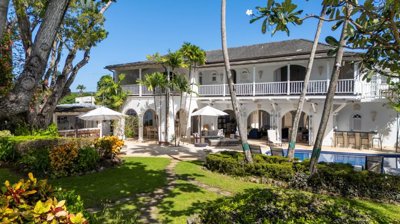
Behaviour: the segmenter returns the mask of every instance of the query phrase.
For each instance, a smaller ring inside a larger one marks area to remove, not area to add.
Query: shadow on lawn
[[[165,186],[167,182],[167,175],[163,167],[161,170],[153,169],[149,169],[147,164],[140,162],[126,160],[122,166],[114,168],[107,169],[101,172],[89,174],[81,176],[69,177],[53,180],[49,180],[53,186],[61,187],[69,190],[73,190],[83,198],[86,208],[101,208],[103,204],[114,202],[119,199],[133,197],[137,194],[151,192],[158,188]]]

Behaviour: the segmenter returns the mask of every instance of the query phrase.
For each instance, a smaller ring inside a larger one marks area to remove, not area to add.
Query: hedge
[[[206,203],[202,208],[195,223],[220,224],[243,223],[318,223],[395,223],[397,220],[391,220],[390,217],[381,217],[371,213],[361,206],[356,206],[348,201],[344,200],[336,199],[321,195],[299,191],[293,191],[282,189],[252,189],[242,193],[238,194],[233,197],[226,197]]]
[[[344,196],[367,198],[378,200],[391,201],[400,202],[400,176],[395,176],[375,173],[368,171],[354,171],[352,166],[348,164],[334,164],[322,163],[318,164],[318,173],[310,177],[308,171],[309,161],[297,162],[289,162],[287,158],[276,156],[254,155],[254,164],[247,164],[244,160],[243,154],[239,152],[221,152],[223,153],[209,154],[206,158],[206,166],[209,170],[229,175],[243,177],[247,176],[264,177],[286,182],[290,187],[309,191],[317,193],[329,193]]]

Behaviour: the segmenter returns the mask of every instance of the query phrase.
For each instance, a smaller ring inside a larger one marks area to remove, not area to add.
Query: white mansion
[[[298,39],[293,40],[239,47],[229,49],[229,53],[236,92],[241,106],[241,118],[248,130],[257,129],[261,134],[270,128],[277,131],[279,140],[287,139],[291,130],[295,111],[302,88],[312,42],[307,40]],[[347,52],[344,57],[344,61],[334,100],[334,105],[323,142],[325,146],[373,147],[395,148],[398,125],[397,114],[390,106],[385,98],[388,93],[388,87],[384,78],[377,74],[370,82],[365,81],[359,71],[358,66],[359,57],[357,53]],[[197,68],[194,73],[191,81],[195,83],[194,90],[199,94],[193,94],[189,113],[208,105],[226,112],[231,115],[222,117],[202,117],[202,130],[212,130],[223,129],[225,135],[229,136],[236,131],[236,122],[234,118],[225,74],[222,54],[221,50],[207,51],[207,63]],[[127,74],[122,87],[129,92],[129,96],[123,108],[122,113],[139,117],[139,125],[138,136],[139,140],[153,137],[157,131],[155,119],[159,113],[159,108],[155,108],[153,93],[136,82],[146,75],[158,71],[164,72],[160,65],[147,61],[105,66],[113,73],[115,78],[121,73]],[[334,61],[327,53],[330,47],[324,44],[319,44],[310,80],[302,117],[300,123],[298,141],[311,145],[314,141],[321,117],[326,93]],[[166,130],[165,119],[165,96],[156,96],[156,105],[162,108],[160,133],[163,141],[171,141],[174,137],[174,126],[186,126],[181,129],[187,129],[187,136],[199,132],[198,118],[192,118],[190,122],[186,122],[184,118],[179,119],[176,115],[180,109],[187,111],[189,107],[189,97],[184,96],[186,108],[180,108],[180,95],[173,95],[170,99],[168,126],[168,140],[163,136]],[[363,142],[363,136],[367,136],[368,140]]]

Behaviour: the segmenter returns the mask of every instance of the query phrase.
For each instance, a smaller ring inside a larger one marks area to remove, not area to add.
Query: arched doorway
[[[231,134],[235,134],[237,129],[237,123],[234,115],[234,111],[232,110],[224,110],[225,113],[228,113],[228,115],[224,116],[219,116],[218,119],[218,129],[223,129],[224,134],[227,136],[228,136]]]
[[[137,112],[133,109],[128,109],[125,114],[128,115],[125,119],[125,136],[128,138],[138,138],[139,126],[138,122],[139,124],[138,116]]]
[[[250,113],[250,114],[247,119],[247,125],[248,130],[254,129],[258,129],[258,132],[260,132],[262,136],[266,136],[267,134],[267,130],[269,130],[271,126],[270,121],[270,114],[267,112],[263,110],[257,110]]]
[[[143,119],[144,137],[145,135],[147,139],[157,139],[158,137],[157,116],[154,110],[150,109],[148,109],[144,114]]]
[[[296,142],[299,142],[308,143],[309,139],[309,117],[306,113],[302,112],[300,117],[298,129],[297,134]],[[290,138],[290,134],[293,128],[294,119],[295,117],[296,111],[293,110],[286,113],[282,118],[282,130],[281,134],[283,141],[284,139],[288,140]]]

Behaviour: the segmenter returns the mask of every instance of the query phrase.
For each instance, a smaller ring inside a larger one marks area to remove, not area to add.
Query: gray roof
[[[99,106],[91,104],[81,104],[75,103],[73,104],[60,104],[56,106],[55,112],[87,112],[91,110],[95,109]]]
[[[309,55],[314,41],[303,39],[294,39],[285,41],[275,42],[230,48],[228,49],[230,61],[234,62],[256,60],[266,59],[270,59],[275,58],[280,60],[283,58],[288,58],[290,61],[290,56],[294,56]],[[223,62],[223,57],[221,48],[218,50],[206,51],[206,66],[214,64]],[[145,66],[154,65],[154,62],[146,61],[140,61],[131,63],[111,65],[104,67],[107,69],[113,69],[127,67],[138,67]],[[317,54],[321,56],[326,54],[332,47],[326,44],[319,43],[317,50]],[[346,52],[344,56],[353,56],[356,54],[352,52]]]

